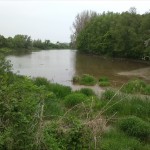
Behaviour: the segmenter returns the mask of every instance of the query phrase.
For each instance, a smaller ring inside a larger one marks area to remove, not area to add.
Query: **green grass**
[[[89,97],[92,96],[96,96],[95,92],[91,89],[89,88],[83,88],[78,91],[75,91],[81,93],[82,93],[87,96]]]
[[[125,83],[125,86],[120,90],[123,92],[127,93],[136,94],[137,93],[150,95],[150,84],[146,84],[143,80],[136,79],[134,80],[129,81],[126,85]]]
[[[117,113],[118,118],[119,117],[131,115],[134,115],[143,119],[143,120],[150,121],[149,117],[150,115],[150,98],[144,97],[136,96],[120,93],[115,95],[116,92],[113,90],[106,90],[103,94],[101,98],[101,105],[99,106],[99,110],[103,107],[108,103],[107,107],[104,109],[108,109],[103,113],[106,115],[111,115],[115,113]]]
[[[108,78],[104,76],[105,77],[100,77],[99,80],[99,86],[110,86],[110,82]]]
[[[68,95],[67,95],[64,100],[64,103],[67,108],[70,108],[80,103],[85,101],[87,98],[88,97],[81,93],[72,93]]]
[[[74,76],[72,81],[73,81],[74,84],[78,84],[82,85],[91,86],[95,85],[97,82],[96,78],[88,74],[84,74],[80,77],[78,76]]]
[[[114,130],[116,129],[112,129],[108,132],[107,132],[102,136],[100,144],[100,149],[103,150],[148,150],[148,146],[144,145],[139,141],[135,138],[130,137],[126,135],[120,131]]]
[[[121,119],[123,120],[119,120],[119,128],[123,131],[128,135],[144,140],[148,140],[150,137],[150,123],[146,122],[139,118],[135,116],[129,116],[126,118]]]
[[[45,78],[41,77],[36,78],[34,79],[34,83],[38,86],[45,86],[47,90],[48,90],[54,93],[58,98],[62,98],[71,93],[71,87],[62,85],[56,83],[52,83]]]

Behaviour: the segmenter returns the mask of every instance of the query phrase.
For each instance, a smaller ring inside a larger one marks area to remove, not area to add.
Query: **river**
[[[133,60],[123,59],[116,59],[108,58],[97,56],[92,56],[84,54],[80,54],[75,50],[40,50],[42,51],[32,52],[28,54],[20,55],[10,55],[6,58],[10,60],[13,65],[13,72],[18,74],[25,75],[33,77],[44,77],[51,81],[52,82],[54,82],[65,85],[70,86],[74,89],[78,89],[80,87],[78,86],[73,84],[71,81],[74,75],[90,74],[98,78],[103,76],[107,76],[110,80],[113,86],[117,86],[122,84],[128,81],[129,79],[137,77],[143,78],[145,80],[149,81],[150,79],[150,71],[147,75],[146,73],[146,78],[138,72],[136,75],[136,71],[138,71],[142,69],[142,74],[144,74],[143,71],[146,68],[145,72],[150,69],[150,65],[146,63]],[[98,89],[98,87],[97,86],[93,87]],[[134,73],[132,76],[132,72]]]

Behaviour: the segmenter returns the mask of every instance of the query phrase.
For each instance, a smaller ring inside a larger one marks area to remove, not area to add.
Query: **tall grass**
[[[113,129],[111,129],[111,130],[105,133],[102,137],[100,144],[100,149],[103,150],[148,150],[148,147],[145,146],[139,141],[135,138],[130,137],[126,135],[120,131]]]
[[[149,98],[145,97],[142,97],[130,95],[120,93],[116,95],[115,96],[115,91],[111,90],[107,90],[103,93],[102,98],[102,102],[104,107],[109,101],[109,103],[107,107],[109,107],[109,110],[108,108],[106,112],[105,110],[105,114],[108,115],[115,114],[113,113],[117,112],[117,116],[123,116],[134,115],[138,117],[143,118],[145,120],[149,121],[150,111],[150,102]]]
[[[127,134],[131,136],[136,137],[143,140],[148,140],[150,137],[150,123],[144,121],[138,117],[134,116],[129,116],[120,120],[119,121],[119,128]]]
[[[45,86],[47,90],[48,90],[54,93],[58,98],[62,98],[71,93],[71,87],[62,85],[56,83],[52,83],[45,78],[41,77],[36,78],[34,79],[34,83],[39,86]]]
[[[145,83],[144,81],[139,79],[134,79],[136,80],[132,80],[127,83],[122,89],[121,91],[127,93],[129,93],[133,94],[138,93],[150,95],[150,85]]]

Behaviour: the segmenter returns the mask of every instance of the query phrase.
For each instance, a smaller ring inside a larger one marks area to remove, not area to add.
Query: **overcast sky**
[[[130,7],[137,7],[137,12],[141,14],[146,12],[150,10],[150,0],[79,0],[24,0],[0,0],[0,34],[6,37],[13,36],[17,34],[21,34],[30,35],[34,40],[39,38],[43,40],[50,39],[52,43],[57,41],[64,42],[70,42],[71,27],[76,15],[81,12],[85,10],[90,10],[95,11],[98,13],[102,13],[103,11],[107,11],[120,12],[129,10]]]

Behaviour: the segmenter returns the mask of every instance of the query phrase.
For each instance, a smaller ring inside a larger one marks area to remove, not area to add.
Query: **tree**
[[[73,23],[73,29],[72,33],[73,32],[71,36],[71,43],[72,47],[76,47],[76,39],[78,35],[85,26],[93,17],[97,16],[96,12],[90,11],[84,11],[82,12],[75,17],[75,21]]]
[[[0,35],[0,48],[6,47],[6,40],[4,36]]]
[[[31,47],[32,44],[31,37],[26,35],[15,35],[13,40],[14,44],[15,49],[16,48],[18,48],[29,49],[27,48]]]

